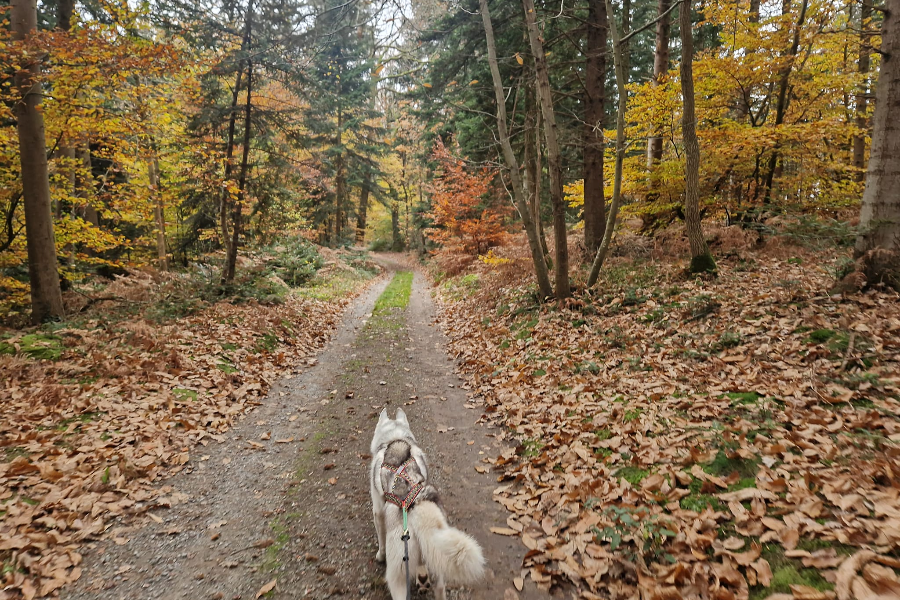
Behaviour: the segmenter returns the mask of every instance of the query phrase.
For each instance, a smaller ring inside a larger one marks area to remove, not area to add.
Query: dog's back
[[[428,483],[428,473],[424,455],[412,436],[406,416],[400,409],[395,420],[389,419],[385,410],[381,414],[372,443],[373,460],[370,474],[374,517],[379,540],[378,559],[387,558],[387,582],[394,600],[401,600],[406,597],[406,584],[403,569],[402,519],[401,509],[394,502],[413,501],[408,509],[409,539],[409,567],[413,573],[421,559],[434,579],[436,599],[443,600],[445,584],[465,585],[478,581],[484,574],[484,558],[481,548],[472,537],[449,525],[436,489]],[[414,498],[407,498],[418,486],[422,486]],[[387,493],[394,498],[386,503]]]

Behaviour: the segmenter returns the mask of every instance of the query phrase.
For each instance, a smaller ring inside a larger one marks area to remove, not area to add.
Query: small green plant
[[[271,333],[266,333],[258,339],[254,347],[255,352],[260,353],[266,352],[271,353],[278,347],[278,337]]]
[[[630,541],[636,546],[634,550],[629,549],[624,552],[645,565],[650,561],[657,561],[661,559],[674,563],[675,559],[671,554],[665,551],[664,546],[667,540],[676,536],[676,532],[671,529],[669,523],[661,519],[658,515],[649,515],[645,509],[611,506],[603,512],[612,523],[608,526],[601,528],[594,527],[593,531],[598,541],[606,541],[610,543],[610,549],[614,551],[618,550],[622,543]]]
[[[856,262],[851,256],[843,256],[837,260],[833,266],[829,269],[835,280],[841,280],[851,273],[856,270]]]
[[[721,305],[711,296],[703,294],[692,298],[688,301],[687,306],[688,312],[691,320],[699,320],[715,312]]]
[[[524,439],[520,447],[520,455],[531,458],[539,456],[544,443],[537,439]]]
[[[639,408],[637,408],[626,411],[623,418],[625,422],[629,422],[637,420],[643,412],[643,410]]]
[[[736,347],[742,344],[743,340],[743,337],[740,333],[731,331],[724,331],[719,337],[718,341],[712,345],[711,350],[715,352],[720,352],[723,350]]]
[[[666,316],[666,311],[662,308],[656,308],[650,312],[645,315],[642,320],[647,323],[658,323],[664,320]]]
[[[837,332],[831,329],[819,329],[817,330],[811,331],[806,341],[809,343],[820,344],[827,342],[837,334]]]
[[[624,479],[629,482],[633,486],[638,486],[649,474],[648,470],[633,466],[627,466],[616,471],[615,475]]]
[[[295,237],[267,249],[274,257],[266,265],[266,273],[276,276],[291,287],[298,287],[309,281],[324,264],[324,261],[312,243],[300,237]]]
[[[620,304],[624,307],[637,306],[647,301],[648,297],[645,295],[638,295],[638,292],[636,288],[629,288],[626,292],[624,297]]]
[[[180,400],[185,401],[198,401],[198,394],[195,390],[191,390],[182,388],[174,388],[172,391],[173,395]]]

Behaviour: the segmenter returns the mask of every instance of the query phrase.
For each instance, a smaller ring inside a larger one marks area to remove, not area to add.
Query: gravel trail
[[[379,410],[403,407],[420,444],[424,447],[451,523],[477,537],[489,561],[488,578],[473,590],[450,590],[450,598],[478,600],[527,600],[550,597],[527,585],[521,593],[512,588],[526,550],[517,539],[489,533],[490,526],[505,526],[507,513],[491,497],[497,480],[480,460],[500,451],[490,428],[475,423],[482,414],[478,402],[469,400],[446,352],[446,339],[433,321],[435,308],[425,276],[415,272],[409,306],[373,320],[373,304],[389,283],[393,271],[407,268],[402,257],[383,255],[377,258],[390,273],[353,302],[328,348],[310,365],[301,365],[274,386],[266,400],[227,435],[224,442],[192,450],[190,468],[166,482],[171,507],[159,507],[130,523],[120,524],[112,538],[86,546],[83,578],[62,594],[63,600],[248,600],[274,580],[274,589],[266,598],[357,598],[388,600],[382,565],[374,561],[376,544],[367,484],[368,447]],[[418,598],[432,598],[424,589]]]

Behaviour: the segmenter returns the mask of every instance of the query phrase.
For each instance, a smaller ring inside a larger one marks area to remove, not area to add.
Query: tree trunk
[[[699,203],[699,179],[700,151],[696,128],[694,85],[692,65],[693,57],[693,41],[691,15],[692,0],[684,0],[680,8],[681,58],[680,74],[683,100],[682,129],[685,157],[685,225],[691,253],[690,273],[715,272],[716,266],[702,233]]]
[[[542,168],[542,160],[540,140],[541,123],[539,109],[537,108],[534,88],[526,88],[526,114],[524,147],[525,161],[525,178],[523,183],[532,219],[537,229],[544,258],[548,268],[552,268],[541,216]]]
[[[73,15],[75,2],[72,0],[57,0],[57,11],[56,15],[57,19],[56,27],[61,30],[66,31],[70,31],[71,27],[71,20]]]
[[[792,70],[795,57],[798,54],[801,30],[805,21],[808,4],[808,0],[803,0],[798,20],[795,25],[792,43],[788,53],[790,59],[786,64],[782,72],[778,90],[775,124],[776,129],[783,124],[788,102],[789,77]],[[764,200],[764,204],[769,204],[772,199],[773,184],[779,161],[779,146],[777,141],[770,157],[768,170],[765,183],[766,189]],[[790,0],[784,0],[783,7],[784,14],[788,14],[790,10]]]
[[[336,145],[338,152],[335,161],[335,220],[334,224],[335,244],[340,245],[342,236],[343,210],[343,205],[345,189],[345,183],[343,153],[341,148],[342,140],[342,135],[343,117],[340,105],[340,79],[337,79],[339,100],[337,126],[337,132]]]
[[[75,150],[66,138],[65,133],[62,135],[56,153],[56,159],[63,159],[70,187],[74,194],[77,194],[75,187]],[[74,9],[74,0],[58,0],[56,17],[57,21],[56,25],[57,29],[67,32],[71,29],[71,20]],[[59,202],[52,202],[53,206],[52,211],[58,219],[62,213],[62,208]]]
[[[547,145],[551,203],[553,209],[555,257],[555,278],[556,298],[562,300],[571,295],[569,280],[568,255],[566,223],[566,209],[563,191],[561,154],[558,139],[557,126],[553,107],[546,56],[543,49],[542,40],[537,27],[535,9],[533,0],[522,0],[532,53],[534,57],[538,95],[544,124],[544,132]]]
[[[225,152],[225,161],[223,183],[223,187],[220,204],[220,227],[223,245],[226,251],[226,257],[230,252],[230,239],[228,225],[229,193],[228,184],[232,178],[234,144],[238,99],[243,76],[243,66],[237,72],[235,85],[232,96],[232,100],[228,126],[228,134]]]
[[[403,250],[403,241],[400,234],[399,211],[399,201],[394,200],[391,205],[391,215],[392,237],[392,250],[395,252],[399,252]]]
[[[40,81],[41,63],[39,54],[30,56],[30,62],[22,67],[15,75],[15,82],[22,99],[14,104],[17,121],[26,230],[26,236],[32,309],[31,319],[34,324],[64,317],[51,208],[49,179],[43,114],[39,107],[42,94]],[[13,40],[22,42],[36,30],[37,20],[37,0],[13,0],[10,17]]]
[[[229,247],[224,283],[231,283],[234,279],[236,268],[236,261],[239,244],[239,238],[241,230],[242,211],[244,200],[246,196],[246,186],[251,138],[252,79],[253,75],[253,67],[252,60],[248,59],[247,64],[247,95],[245,107],[245,114],[243,148],[238,187],[238,195],[233,207],[232,226],[232,241]]]
[[[668,72],[669,54],[670,21],[668,15],[663,16],[671,5],[671,0],[658,0],[658,13],[661,17],[656,26],[656,45],[654,59],[652,85],[656,88],[660,83],[660,79]],[[655,126],[652,136],[648,139],[647,156],[647,169],[652,172],[656,164],[661,161],[663,152],[663,141],[660,128]],[[654,181],[651,177],[651,190],[654,185]]]
[[[871,149],[860,216],[860,232],[856,240],[855,255],[861,257],[868,285],[884,282],[900,290],[900,119],[896,119],[900,111],[900,0],[887,0],[885,4],[885,17],[882,27],[882,62],[876,90]]]
[[[625,117],[627,105],[626,73],[625,69],[627,52],[620,42],[620,37],[614,19],[614,12],[610,0],[605,0],[609,29],[612,39],[614,66],[618,94],[616,150],[613,195],[609,209],[603,240],[592,263],[586,287],[593,287],[596,283],[601,269],[609,250],[615,227],[618,209],[620,202],[623,166],[625,153]]]
[[[365,241],[365,236],[367,225],[367,214],[370,182],[367,175],[363,182],[360,192],[360,197],[359,206],[357,214],[356,239],[356,244],[363,244]]]
[[[858,135],[854,136],[853,143],[852,165],[856,170],[856,181],[863,181],[865,173],[865,144],[867,124],[866,114],[868,106],[868,74],[870,67],[870,37],[868,33],[868,27],[871,16],[872,8],[871,0],[862,0],[861,4],[860,25],[860,43],[858,63],[858,68],[862,81],[859,92],[856,96],[856,124],[860,131]]]
[[[488,56],[497,107],[498,132],[505,161],[508,168],[515,204],[523,224],[528,240],[540,295],[545,298],[553,294],[548,271],[537,230],[526,196],[519,173],[519,165],[511,145],[506,120],[505,95],[497,61],[496,48],[487,0],[479,0],[485,32],[488,51]]]
[[[148,160],[148,175],[151,197],[153,198],[154,212],[154,217],[157,231],[156,236],[157,257],[159,269],[164,271],[168,270],[167,249],[165,223],[165,214],[159,180],[159,164],[155,148],[156,147],[152,147],[152,154]]]
[[[605,87],[607,47],[607,20],[605,0],[589,0],[589,13],[587,25],[587,44],[585,74],[585,122],[583,130],[584,239],[588,260],[595,255],[602,241],[605,229],[604,160],[604,147],[603,128],[605,117]],[[670,0],[660,0],[661,3]]]
[[[540,109],[536,107],[535,133],[533,151],[535,162],[535,178],[533,184],[533,192],[531,204],[532,217],[537,230],[545,263],[548,269],[552,269],[551,255],[548,246],[542,216],[543,178],[543,148],[541,142],[541,133],[543,129]],[[532,91],[536,96],[536,87]]]
[[[225,267],[222,272],[222,285],[232,283],[237,267],[237,253],[241,232],[241,213],[247,179],[247,164],[250,154],[250,109],[253,97],[253,61],[249,58],[250,48],[250,43],[253,33],[253,4],[252,0],[247,5],[247,25],[241,47],[248,55],[247,62],[247,101],[244,107],[244,146],[241,161],[241,169],[238,181],[238,194],[231,212],[231,240],[227,245],[225,253]],[[240,86],[238,85],[233,89],[231,117],[228,124],[228,142],[227,159],[225,165],[227,182],[230,174],[231,156],[234,151],[234,128],[237,115],[237,96]],[[227,218],[227,212],[223,204],[222,225],[222,232],[228,241]],[[238,84],[240,84],[241,76],[239,68],[238,73]]]

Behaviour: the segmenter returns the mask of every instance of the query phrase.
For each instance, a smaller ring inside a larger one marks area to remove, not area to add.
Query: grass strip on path
[[[374,316],[394,308],[404,309],[408,306],[412,285],[413,273],[409,271],[401,271],[396,274],[388,286],[377,300],[373,312]]]

